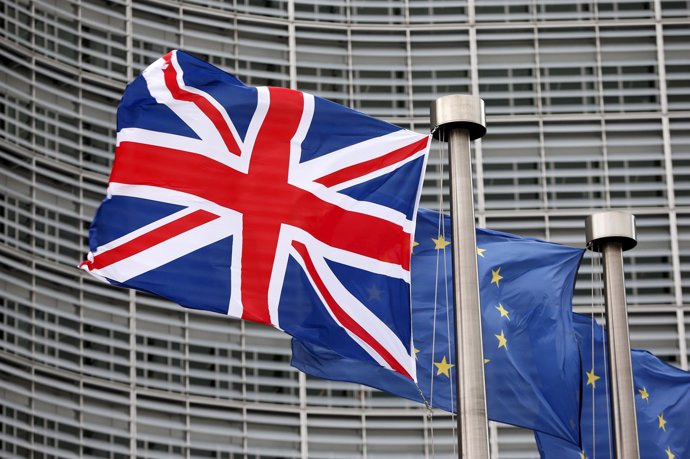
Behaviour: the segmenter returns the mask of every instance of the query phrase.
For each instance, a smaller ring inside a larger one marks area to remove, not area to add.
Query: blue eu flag
[[[668,365],[647,351],[632,350],[632,362],[640,453],[642,459],[679,459],[690,456],[690,373]],[[604,459],[612,457],[610,438],[612,431],[612,424],[608,402],[609,387],[605,373],[607,367],[604,329],[589,317],[574,314],[574,323],[582,357],[582,414],[580,422],[582,431],[582,444],[578,446],[539,432],[535,433],[541,457],[547,459],[578,459],[593,458]]]
[[[477,229],[477,249],[482,317],[488,413],[490,419],[540,431],[579,443],[579,358],[570,309],[575,278],[583,250],[495,231]],[[422,209],[418,214],[412,262],[412,302],[413,346],[417,361],[418,387],[411,381],[371,363],[348,358],[318,346],[293,339],[292,365],[308,374],[322,378],[363,384],[447,411],[456,411],[455,380],[457,361],[454,350],[454,328],[450,223],[448,216]]]

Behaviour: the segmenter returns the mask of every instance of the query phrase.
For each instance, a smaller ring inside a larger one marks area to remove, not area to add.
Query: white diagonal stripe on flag
[[[300,165],[299,177],[305,181],[314,181],[320,178],[348,167],[383,156],[421,140],[428,136],[419,134],[401,129],[385,135],[366,140],[305,162]]]
[[[145,185],[134,185],[111,182],[107,190],[108,196],[123,196],[140,198],[187,207],[192,207],[196,209],[202,209],[215,214],[222,216],[230,221],[235,227],[239,228],[242,216],[239,212],[229,208],[221,206],[211,201],[202,198],[196,195],[183,192],[167,188]]]
[[[309,249],[310,257],[319,275],[329,291],[340,307],[386,350],[390,353],[393,357],[412,377],[416,382],[416,365],[414,359],[408,352],[405,345],[400,341],[393,331],[368,309],[344,287],[330,269],[324,259]],[[321,298],[323,304],[334,321],[372,357],[381,365],[387,368],[392,369],[382,356],[340,322],[328,305],[327,301],[321,295],[318,288],[309,274],[304,261],[296,250],[291,250],[291,255],[300,263],[316,292]]]
[[[124,282],[202,248],[232,235],[232,229],[222,217],[206,223],[130,256],[122,260],[99,269],[92,270],[93,273],[119,282]]]

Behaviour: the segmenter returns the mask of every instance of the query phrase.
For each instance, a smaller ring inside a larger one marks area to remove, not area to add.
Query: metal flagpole
[[[431,107],[431,125],[435,138],[449,142],[450,191],[453,253],[456,354],[458,362],[456,374],[459,414],[458,412],[459,457],[467,459],[489,459],[488,430],[479,291],[477,268],[476,240],[470,141],[484,136],[486,132],[483,99],[467,95],[450,95],[436,99]]]
[[[616,459],[639,459],[639,450],[629,336],[623,265],[622,252],[633,248],[637,244],[636,237],[634,216],[626,212],[610,211],[590,215],[586,220],[586,236],[588,249],[603,253],[603,262],[607,336],[609,359],[609,379],[611,383],[611,410],[613,417],[613,445]]]

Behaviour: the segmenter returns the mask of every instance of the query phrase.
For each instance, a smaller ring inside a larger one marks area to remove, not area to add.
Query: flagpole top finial
[[[635,220],[635,216],[627,212],[619,211],[605,211],[593,214],[587,217],[585,222],[585,226],[587,247],[594,251],[601,251],[603,243],[610,242],[620,242],[623,251],[633,249],[637,244]]]
[[[480,98],[475,96],[463,94],[449,95],[438,98],[431,104],[430,111],[430,125],[434,138],[439,139],[439,137],[448,138],[447,131],[452,128],[461,128],[467,130],[471,140],[475,140],[484,136],[487,132],[486,125],[484,105],[484,101]]]

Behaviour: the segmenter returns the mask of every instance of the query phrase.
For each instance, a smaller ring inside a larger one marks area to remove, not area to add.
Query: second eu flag
[[[641,459],[679,459],[688,457],[690,453],[690,373],[671,366],[647,351],[634,349],[631,353],[640,455]],[[582,412],[581,416],[582,444],[576,445],[539,432],[535,435],[542,459],[613,459],[612,431],[613,427],[610,404],[610,385],[607,375],[608,365],[605,330],[591,317],[573,314],[575,328],[582,356]]]

